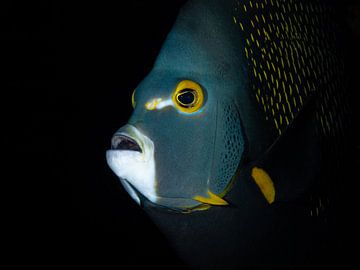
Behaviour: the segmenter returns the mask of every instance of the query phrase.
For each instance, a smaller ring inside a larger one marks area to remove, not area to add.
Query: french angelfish
[[[337,47],[337,27],[334,10],[319,1],[284,0],[191,0],[184,5],[159,54],[150,73],[138,86],[132,96],[134,111],[128,123],[117,131],[112,138],[111,149],[107,151],[107,162],[132,198],[145,209],[149,215],[168,237],[182,258],[194,267],[240,266],[254,253],[274,254],[280,249],[261,238],[279,218],[278,205],[316,196],[312,192],[323,185],[323,179],[332,174],[323,170],[326,155],[327,143],[335,141],[341,136],[345,114],[342,86],[343,74],[341,55]],[[315,216],[314,205],[306,204],[295,211],[301,217]],[[330,149],[339,149],[339,145],[330,143]],[[293,237],[289,232],[288,241]]]

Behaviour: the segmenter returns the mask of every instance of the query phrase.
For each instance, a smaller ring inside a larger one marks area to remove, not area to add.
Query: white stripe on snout
[[[153,110],[155,109],[160,110],[166,107],[170,106],[174,106],[172,99],[162,100],[162,98],[154,98],[150,100],[145,104],[145,108],[148,110]]]
[[[135,140],[139,145],[142,150],[142,152],[127,150],[108,150],[106,155],[108,164],[110,167],[118,177],[126,180],[138,191],[143,194],[146,198],[155,203],[157,198],[156,191],[155,170],[154,149],[154,145],[151,139],[150,139],[133,126],[128,125],[126,131],[122,134]],[[125,188],[133,199],[138,202],[139,198],[134,191],[129,185],[123,184]]]
[[[165,108],[163,107],[173,106],[173,101],[170,99],[162,101],[156,106],[156,109],[160,109],[158,110]]]

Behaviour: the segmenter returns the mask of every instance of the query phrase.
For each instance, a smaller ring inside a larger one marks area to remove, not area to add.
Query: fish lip
[[[143,150],[140,144],[136,139],[129,135],[125,133],[115,133],[111,141],[111,150],[120,150],[118,151],[125,150],[129,150],[138,152],[142,153],[144,151]],[[123,148],[121,147],[131,146],[128,148]]]
[[[137,150],[131,150],[130,151],[134,151],[144,155],[146,150],[143,143],[140,139],[135,136],[133,136],[126,132],[122,131],[120,132],[116,132],[113,136],[111,145],[110,149],[107,150],[110,151],[128,151],[130,150],[125,149],[117,149],[113,147],[113,143],[114,137],[121,137],[130,141],[134,143],[138,146],[139,149]]]

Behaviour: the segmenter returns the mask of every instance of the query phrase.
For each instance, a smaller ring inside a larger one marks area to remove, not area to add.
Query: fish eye
[[[132,104],[132,107],[135,109],[136,104],[135,99],[135,95],[136,89],[135,89],[132,94],[131,100]]]
[[[195,90],[191,89],[184,89],[180,91],[179,92],[176,96],[176,99],[180,106],[187,108],[192,107],[194,104],[197,98],[197,94]]]
[[[177,86],[173,94],[173,101],[177,109],[182,112],[189,113],[193,113],[197,111],[202,107],[204,100],[204,94],[202,89],[200,85],[195,82],[188,80],[182,80]]]

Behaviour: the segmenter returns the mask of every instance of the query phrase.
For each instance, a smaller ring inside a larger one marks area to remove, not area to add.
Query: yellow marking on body
[[[266,80],[268,80],[267,74],[265,70],[263,70],[263,73]]]
[[[255,28],[255,27],[254,23],[251,19],[250,22],[253,28]]]
[[[288,5],[288,10],[291,11],[291,7],[289,2]]]
[[[264,27],[263,30],[265,36],[265,40],[271,40],[271,39],[268,33]]]
[[[287,125],[289,125],[289,121],[287,116],[285,116],[285,118]]]
[[[274,118],[274,120],[277,130],[279,130],[279,126],[276,118]]]
[[[132,102],[132,107],[135,108],[136,106],[135,95],[136,89],[135,89],[132,94],[131,100]]]
[[[302,104],[303,106],[303,101],[301,96],[299,96],[301,106]]]
[[[237,23],[237,21],[235,17],[233,15],[233,20],[236,25]]]
[[[276,72],[275,66],[274,65],[272,61],[271,65],[273,69],[274,72]]]
[[[247,48],[245,46],[245,53],[247,58],[249,58],[249,56]]]
[[[193,199],[199,202],[204,203],[210,205],[215,205],[219,206],[224,205],[228,205],[228,203],[223,199],[219,196],[213,193],[209,190],[208,189],[208,193],[207,191],[209,197],[205,197],[198,195],[196,195]]]
[[[311,82],[307,81],[307,84],[309,91],[312,91],[316,89],[312,89],[311,85],[310,87],[310,83]]]
[[[273,21],[273,17],[271,13],[269,15],[271,21]]]
[[[191,208],[187,211],[184,213],[190,213],[194,211],[203,211],[207,210],[212,206],[208,204],[202,204],[197,206],[196,206],[192,208]]]
[[[239,24],[242,31],[244,31],[244,28],[242,23],[240,21]]]
[[[279,19],[279,17],[277,12],[275,12],[275,16],[278,21]]]
[[[268,173],[264,170],[260,168],[256,167],[255,166],[252,170],[251,174],[253,179],[269,204],[273,203],[275,199],[275,189],[274,184],[271,178]]]
[[[299,81],[301,85],[302,83],[302,82],[301,78],[299,74],[297,74],[298,81]]]
[[[288,108],[290,113],[291,113],[292,118],[293,118],[292,109],[290,103],[287,101]]]
[[[255,67],[257,67],[257,63],[255,59],[256,58],[251,57],[253,58],[251,59],[254,64]]]
[[[293,77],[291,71],[289,74],[291,81],[291,83],[294,83]]]
[[[284,91],[285,97],[286,102],[289,103],[289,101],[286,91]],[[283,84],[284,88],[285,87],[284,85],[284,81]],[[285,90],[286,89],[284,89],[284,90]]]
[[[247,12],[247,9],[245,3],[243,6],[245,12]]]
[[[295,106],[296,107],[297,107],[297,103],[294,95],[293,100],[293,102]]]
[[[303,67],[302,70],[301,70],[304,77],[306,77],[305,71]]]

